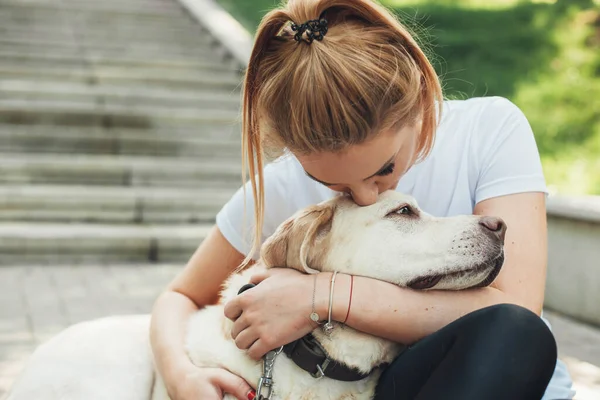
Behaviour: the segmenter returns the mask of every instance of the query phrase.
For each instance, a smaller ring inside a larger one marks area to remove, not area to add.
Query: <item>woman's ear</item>
[[[323,206],[314,206],[289,219],[279,226],[275,233],[264,242],[261,253],[262,260],[267,268],[278,267],[284,267],[293,268],[305,273],[316,273],[320,271],[311,267],[311,253],[318,244],[330,232],[334,211],[333,205],[328,204]],[[320,265],[315,267],[320,269]]]

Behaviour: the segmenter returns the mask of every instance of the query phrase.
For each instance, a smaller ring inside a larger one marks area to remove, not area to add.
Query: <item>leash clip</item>
[[[271,400],[273,393],[273,368],[276,357],[283,351],[283,345],[277,350],[272,350],[267,353],[263,358],[263,374],[259,380],[257,390],[256,392],[259,400]],[[266,396],[263,396],[263,389],[267,390],[266,391]]]

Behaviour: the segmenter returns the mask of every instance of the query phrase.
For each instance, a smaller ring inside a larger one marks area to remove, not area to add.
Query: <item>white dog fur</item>
[[[258,268],[281,267],[295,268],[303,272],[334,271],[384,280],[404,287],[457,290],[490,284],[497,275],[503,261],[503,242],[505,227],[501,221],[492,217],[462,216],[447,218],[435,218],[420,210],[412,197],[395,192],[382,193],[376,205],[359,207],[343,196],[300,211],[282,224],[263,246],[260,261],[253,269],[234,275],[225,283],[220,303],[200,309],[189,321],[186,348],[191,360],[198,366],[222,367],[242,377],[255,387],[262,373],[262,363],[250,359],[245,352],[237,348],[230,335],[232,322],[224,317],[223,304],[236,295],[239,289]],[[87,400],[148,400],[167,400],[168,396],[159,376],[153,373],[148,340],[149,316],[107,318],[83,323],[70,328],[36,350],[22,375],[14,385],[8,400],[56,400],[60,399]],[[379,374],[377,368],[368,378],[355,382],[343,382],[326,378],[316,379],[296,365],[282,353],[276,358],[274,371],[275,399],[371,399]],[[393,360],[399,353],[401,345],[360,332],[341,324],[337,324],[329,339],[317,328],[313,333],[332,358],[364,371],[370,371],[376,365]]]

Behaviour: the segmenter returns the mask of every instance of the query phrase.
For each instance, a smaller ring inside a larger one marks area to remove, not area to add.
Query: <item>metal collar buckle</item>
[[[325,371],[331,362],[330,358],[326,358],[322,364],[322,365],[316,364],[317,372],[313,373],[311,373],[311,376],[317,379],[319,379],[325,376]]]

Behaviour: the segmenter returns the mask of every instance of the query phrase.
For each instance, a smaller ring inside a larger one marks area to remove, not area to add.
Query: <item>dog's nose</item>
[[[504,241],[507,228],[506,224],[501,218],[488,216],[483,216],[485,217],[480,218],[479,223],[481,225],[487,229],[492,232],[502,241]]]

